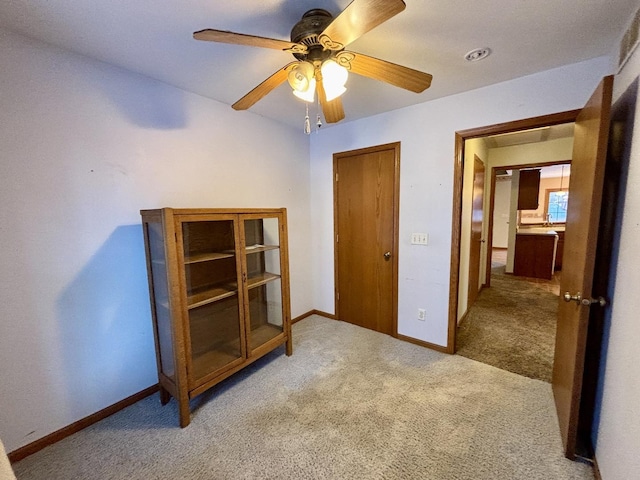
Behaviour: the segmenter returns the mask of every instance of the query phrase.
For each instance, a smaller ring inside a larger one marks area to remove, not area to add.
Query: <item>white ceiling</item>
[[[574,137],[574,122],[569,123],[526,130],[513,132],[502,134],[483,137],[487,148],[497,148],[534,143],[564,138]]]
[[[557,165],[554,165],[542,167],[534,167],[540,169],[541,173],[541,178],[558,178],[558,177],[566,179],[570,178],[571,168],[571,164],[561,164]],[[505,180],[510,179],[513,171],[510,169],[505,171],[507,173],[498,173],[500,179]],[[521,169],[526,171],[526,168]]]
[[[617,42],[638,5],[636,0],[405,0],[407,9],[349,45],[351,50],[431,73],[434,78],[431,87],[420,95],[355,75],[350,76],[343,99],[346,115],[345,122],[568,64],[609,54],[617,48]],[[290,54],[273,50],[192,40],[193,31],[211,28],[288,40],[291,28],[310,8],[325,8],[336,16],[351,0],[3,0],[0,4],[0,27],[131,70],[230,105],[293,58]],[[252,107],[249,111],[301,128],[305,104],[294,98],[286,82]],[[463,58],[468,51],[481,47],[491,47],[493,54],[482,62],[468,63]]]
[[[541,170],[541,178],[555,178],[560,177],[566,179],[570,177],[571,168],[571,164],[564,164],[562,165],[556,165],[543,167],[539,170]],[[564,183],[565,187],[569,184],[568,183]]]

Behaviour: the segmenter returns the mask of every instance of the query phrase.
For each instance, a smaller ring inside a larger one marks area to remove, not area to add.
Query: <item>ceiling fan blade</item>
[[[299,62],[292,62],[280,69],[231,106],[236,110],[246,110],[252,106],[269,93],[287,80],[289,70]]]
[[[305,53],[307,49],[306,45],[286,41],[256,36],[211,29],[206,29],[200,31],[194,32],[193,37],[197,40],[209,41],[223,43],[274,49],[284,51],[295,53]]]
[[[372,29],[386,21],[405,9],[406,6],[403,0],[353,0],[326,28],[319,37],[320,41],[326,49],[335,50],[340,50],[344,47]]]
[[[345,118],[345,115],[342,102],[340,96],[331,101],[327,101],[320,71],[318,69],[316,74],[317,90],[318,95],[326,123],[336,123]]]
[[[431,85],[432,75],[423,72],[365,55],[358,53],[345,51],[340,53],[336,57],[338,63],[348,68],[350,72],[388,83],[396,86],[419,94]]]

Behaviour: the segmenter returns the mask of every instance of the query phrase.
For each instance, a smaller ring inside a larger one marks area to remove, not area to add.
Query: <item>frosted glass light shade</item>
[[[311,81],[314,77],[314,69],[313,65],[307,62],[301,61],[291,69],[288,75],[288,81],[290,85],[295,91],[304,92],[309,88]]]
[[[326,96],[326,100],[330,101],[343,94],[347,90],[344,86],[348,78],[348,71],[343,67],[339,65],[333,60],[330,59],[323,62],[321,69],[323,84]]]
[[[315,78],[311,78],[305,91],[302,91],[294,89],[293,94],[298,98],[310,103],[314,101],[315,95],[316,82]]]
[[[307,102],[313,102],[315,93],[316,81],[314,76],[315,72],[314,66],[310,63],[305,61],[301,61],[295,66],[291,70],[288,75],[288,81],[293,90],[295,96]]]
[[[336,87],[335,86],[327,87],[327,85],[323,85],[325,86],[325,95],[327,102],[331,101],[340,96],[345,92],[346,92],[346,88],[344,86],[340,86]]]

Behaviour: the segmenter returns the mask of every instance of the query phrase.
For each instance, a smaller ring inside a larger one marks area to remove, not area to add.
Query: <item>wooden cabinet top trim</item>
[[[263,209],[255,208],[238,209],[228,208],[191,208],[177,209],[167,207],[159,209],[140,210],[141,215],[156,215],[165,210],[171,210],[174,215],[200,215],[223,214],[231,214],[235,215],[242,214],[277,214],[286,211],[286,208],[261,208]]]

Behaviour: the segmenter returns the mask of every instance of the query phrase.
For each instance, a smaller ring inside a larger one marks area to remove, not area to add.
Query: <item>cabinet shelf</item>
[[[282,330],[272,325],[268,324],[264,324],[254,329],[252,329],[250,333],[251,337],[251,343],[254,345],[261,345],[274,338],[281,334],[282,334]]]
[[[212,253],[207,253],[192,255],[185,258],[185,264],[191,264],[217,260],[234,257],[234,253],[220,252],[210,252]]]
[[[279,249],[279,246],[275,245],[252,245],[254,246],[249,246],[245,247],[246,254],[248,255],[267,251]]]
[[[220,284],[196,291],[187,297],[187,301],[188,309],[192,309],[230,297],[237,294],[237,285],[234,283],[226,283],[224,284]]]
[[[257,275],[251,277],[247,279],[247,288],[251,289],[265,284],[269,282],[280,278],[280,275],[273,274],[268,272],[264,272]]]
[[[192,360],[193,376],[193,380],[196,381],[205,377],[211,372],[219,369],[229,364],[243,358],[233,353],[233,349],[220,348],[219,349],[213,350],[196,355],[194,355]]]

